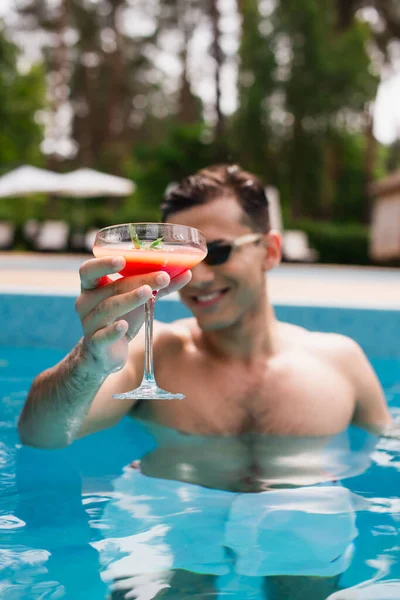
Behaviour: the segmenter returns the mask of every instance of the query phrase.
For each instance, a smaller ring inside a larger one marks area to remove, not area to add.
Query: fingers
[[[159,291],[158,298],[178,291],[186,285],[191,281],[192,275],[191,271],[187,271],[182,274],[178,276],[171,280],[170,284]]]
[[[111,281],[106,285],[90,290],[83,291],[76,301],[75,307],[78,314],[82,320],[101,303],[110,297],[124,294],[136,290],[140,296],[141,292],[139,290],[150,286],[151,290],[160,290],[170,283],[169,277],[166,273],[160,272],[147,275],[121,278],[115,281]],[[148,299],[148,291],[145,289],[145,299],[142,304]],[[129,306],[127,310],[132,310]]]
[[[109,325],[122,316],[133,311],[144,304],[151,296],[153,290],[150,286],[146,285],[134,290],[123,294],[113,295],[98,303],[86,316],[82,318],[82,324],[86,336],[91,336],[98,330]]]
[[[79,270],[82,291],[95,289],[100,285],[111,281],[107,276],[111,274],[116,274],[124,268],[125,264],[125,260],[123,256],[119,257],[109,257],[89,259],[89,260],[82,264]],[[103,281],[105,277],[107,281]]]
[[[123,368],[127,357],[127,345],[129,340],[125,339],[124,344],[116,351],[111,351],[112,347],[117,348],[116,344],[121,343],[123,338],[127,338],[128,324],[125,320],[118,320],[118,321],[97,331],[90,338],[86,338],[86,344],[89,351],[97,363],[102,365],[104,372],[108,374],[118,371]]]
[[[91,337],[90,344],[93,349],[100,352],[105,349],[111,344],[116,342],[124,337],[128,330],[128,323],[123,320],[119,320],[112,324],[99,330]]]

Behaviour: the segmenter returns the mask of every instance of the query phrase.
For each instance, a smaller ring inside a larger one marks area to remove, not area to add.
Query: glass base
[[[158,399],[165,400],[181,400],[186,397],[182,394],[174,394],[160,388],[155,384],[145,383],[147,384],[142,384],[137,388],[121,394],[114,394],[112,397],[115,399],[123,400],[127,399],[146,400]]]

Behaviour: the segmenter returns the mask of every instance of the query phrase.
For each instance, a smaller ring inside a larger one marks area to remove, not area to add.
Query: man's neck
[[[253,310],[247,312],[240,321],[226,328],[213,331],[202,331],[202,336],[203,342],[211,353],[220,356],[241,359],[245,361],[251,361],[261,357],[272,356],[276,351],[278,342],[277,335],[277,322],[275,317],[273,308],[265,295]]]

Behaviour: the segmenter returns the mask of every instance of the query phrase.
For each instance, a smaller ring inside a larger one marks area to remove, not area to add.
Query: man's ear
[[[268,271],[279,265],[281,261],[282,255],[282,236],[278,230],[270,230],[264,237],[265,252],[264,265],[264,269]]]

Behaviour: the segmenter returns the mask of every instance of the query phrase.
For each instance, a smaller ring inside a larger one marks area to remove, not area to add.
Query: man
[[[270,229],[267,200],[260,180],[236,166],[216,165],[190,176],[168,193],[163,205],[163,220],[199,228],[208,242],[208,257],[188,273],[171,283],[166,273],[112,280],[124,265],[124,259],[92,259],[83,264],[80,271],[82,290],[76,304],[85,337],[61,363],[39,375],[34,382],[18,424],[22,443],[49,448],[66,446],[77,438],[113,425],[127,414],[139,419],[154,436],[159,446],[126,472],[120,482],[119,494],[131,498],[132,518],[114,538],[137,540],[144,522],[153,536],[153,552],[144,567],[139,545],[128,552],[131,562],[117,560],[110,576],[123,580],[146,571],[154,574],[167,598],[204,597],[216,586],[216,576],[231,572],[264,577],[269,599],[323,600],[337,588],[338,575],[348,567],[355,532],[350,499],[334,481],[339,478],[327,448],[353,424],[379,434],[392,422],[380,385],[361,348],[353,340],[337,334],[314,333],[276,320],[268,295],[267,275],[281,260],[281,239],[279,233]],[[195,316],[170,324],[156,323],[154,335],[154,363],[158,384],[164,389],[185,394],[185,401],[112,401],[111,396],[137,387],[142,379],[144,354],[143,306],[154,288],[164,294],[179,289],[182,300]],[[317,533],[302,529],[298,516],[301,510],[313,515]],[[134,504],[149,497],[144,513]],[[125,590],[114,598],[125,598]]]

